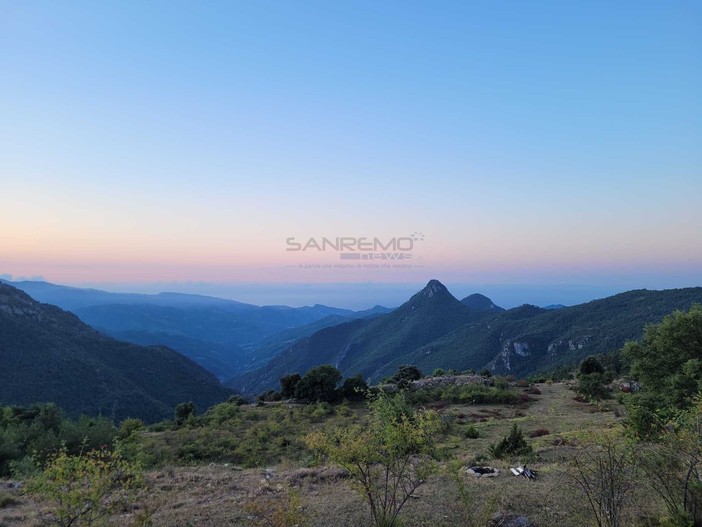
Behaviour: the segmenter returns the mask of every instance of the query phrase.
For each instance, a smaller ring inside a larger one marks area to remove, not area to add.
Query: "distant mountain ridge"
[[[640,339],[646,324],[658,322],[666,315],[677,309],[687,310],[695,303],[702,303],[702,287],[658,291],[636,290],[574,306],[552,310],[530,306],[521,306],[475,324],[467,325],[445,335],[431,344],[413,351],[407,357],[408,361],[426,369],[445,364],[458,369],[489,367],[495,373],[523,376],[566,363],[577,362],[590,354],[611,352],[621,348],[625,341]]]
[[[164,346],[145,347],[114,340],[83,323],[74,315],[55,306],[37,302],[25,293],[9,285],[0,282],[0,403],[25,405],[37,402],[54,402],[63,408],[69,416],[102,415],[115,418],[137,417],[150,421],[171,417],[176,404],[191,400],[202,410],[227,398],[232,392],[221,385],[210,373],[180,354]]]
[[[99,305],[120,304],[144,304],[174,307],[205,306],[226,306],[232,309],[245,309],[257,307],[252,305],[226,299],[202,295],[165,292],[154,294],[128,293],[119,293],[89,288],[82,288],[60,285],[42,281],[21,281],[15,282],[0,279],[0,283],[4,283],[23,291],[38,301],[58,306],[65,310],[72,311],[76,309]]]
[[[676,309],[688,309],[695,303],[702,303],[702,287],[658,291],[636,290],[570,307],[551,306],[544,308],[526,304],[509,310],[503,310],[481,295],[471,295],[459,303],[439,281],[431,280],[428,285],[395,311],[370,320],[330,327],[292,344],[285,352],[271,360],[264,368],[233,378],[227,384],[250,393],[277,387],[278,377],[295,371],[303,373],[310,367],[324,363],[334,364],[347,376],[360,373],[373,382],[392,373],[402,364],[415,364],[427,373],[436,368],[463,370],[490,368],[494,373],[525,375],[566,363],[575,363],[591,353],[606,353],[619,349],[625,341],[641,338],[645,324],[657,322]]]
[[[37,300],[57,305],[74,313],[91,326],[117,339],[144,345],[164,344],[187,356],[213,373],[221,380],[264,365],[280,348],[275,346],[260,351],[259,346],[294,328],[305,328],[329,317],[339,317],[339,321],[389,311],[379,306],[360,312],[317,304],[295,308],[280,305],[260,306],[209,296],[174,293],[145,294],[119,293],[63,286],[44,282],[23,281],[6,283],[24,291]],[[297,331],[298,337],[308,334]]]
[[[428,343],[465,324],[493,313],[466,306],[456,299],[439,280],[430,280],[428,284],[397,309],[370,319],[362,319],[326,328],[304,339],[299,340],[261,369],[236,377],[226,384],[251,393],[275,387],[280,376],[297,371],[303,373],[310,367],[324,363],[334,364],[345,374],[361,373],[372,381],[376,381],[389,374],[397,360],[408,351]]]
[[[475,293],[468,296],[461,300],[461,303],[473,309],[478,310],[489,312],[499,312],[504,311],[504,309],[494,304],[491,299],[479,293]]]

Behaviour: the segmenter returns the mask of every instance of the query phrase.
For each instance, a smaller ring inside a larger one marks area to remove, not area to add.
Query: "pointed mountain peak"
[[[401,308],[407,309],[412,311],[424,306],[428,309],[433,309],[440,305],[445,306],[449,305],[456,306],[460,309],[463,307],[460,303],[439,280],[431,279],[424,288],[411,297]]]
[[[482,311],[504,311],[504,309],[494,304],[491,299],[483,295],[478,293],[474,293],[461,300],[461,303],[465,305],[470,308]]]
[[[436,295],[441,295],[446,294],[451,295],[447,288],[440,282],[435,279],[431,279],[427,284],[421,292],[420,290],[420,294],[427,297],[432,297]]]

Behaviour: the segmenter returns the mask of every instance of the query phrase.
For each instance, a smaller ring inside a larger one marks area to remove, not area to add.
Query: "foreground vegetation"
[[[623,370],[613,361],[595,357],[586,358],[568,381],[535,383],[515,379],[479,377],[471,384],[457,385],[450,375],[419,388],[413,382],[418,372],[402,367],[392,379],[394,390],[368,389],[360,378],[344,381],[328,366],[282,380],[280,392],[270,393],[252,405],[237,396],[200,414],[191,402],[178,405],[171,420],[148,426],[132,418],[115,427],[105,419],[66,420],[55,405],[0,408],[0,471],[23,486],[0,491],[0,525],[89,525],[103,521],[116,525],[444,525],[487,526],[494,517],[524,516],[537,525],[658,526],[683,527],[702,524],[702,488],[699,471],[702,455],[702,402],[699,398],[702,331],[702,308],[696,307],[685,313],[676,313],[648,329],[642,342],[626,346],[622,356],[633,373],[646,384],[636,393],[612,392],[612,379]],[[474,465],[502,470],[498,477],[473,477],[465,471]],[[536,480],[514,477],[509,469],[527,464],[539,476]],[[292,393],[307,400],[275,400]]]

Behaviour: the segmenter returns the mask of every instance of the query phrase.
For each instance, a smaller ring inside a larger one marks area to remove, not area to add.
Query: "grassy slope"
[[[340,427],[365,419],[362,405],[330,410],[278,404],[262,407],[240,407],[219,426],[142,434],[141,441],[147,453],[162,456],[163,467],[151,471],[148,476],[150,487],[139,509],[152,511],[155,525],[252,525],[244,506],[248,503],[263,503],[271,507],[284,502],[289,488],[298,493],[309,525],[343,527],[368,525],[367,508],[346,482],[324,467],[301,469],[313,462],[302,444],[302,436],[313,429]],[[585,524],[586,503],[575,494],[565,475],[565,463],[575,452],[574,446],[587,441],[590,434],[619,427],[621,419],[611,411],[596,411],[595,407],[574,401],[572,392],[564,384],[538,385],[540,392],[529,402],[516,405],[456,405],[432,404],[452,425],[440,442],[444,455],[438,471],[417,493],[418,498],[410,501],[403,513],[407,526],[469,526],[469,520],[497,509],[525,515],[542,527]],[[485,463],[504,470],[500,477],[477,480],[463,473],[459,476],[472,502],[468,508],[461,504],[450,467],[470,465],[476,457],[487,452],[487,447],[507,433],[514,422],[527,433],[540,428],[549,429],[549,435],[529,440],[541,459],[529,465],[541,475],[536,483],[515,478],[504,471],[510,466],[507,462],[487,459]],[[224,444],[220,457],[215,463],[203,462],[192,465],[189,456],[201,449],[215,449]],[[0,511],[0,525],[11,515],[18,516],[22,510],[31,518],[36,508],[25,497],[16,507]],[[270,480],[264,479],[264,468],[244,469],[237,465],[237,455],[259,456],[259,467],[269,467]],[[466,439],[464,432],[468,426],[475,426],[481,434],[477,439]],[[114,519],[117,525],[129,525],[135,512]]]

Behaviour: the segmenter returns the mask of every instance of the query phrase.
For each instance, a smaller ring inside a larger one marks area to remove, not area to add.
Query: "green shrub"
[[[341,374],[338,369],[330,365],[326,364],[310,369],[296,385],[295,396],[300,399],[305,399],[313,402],[322,401],[329,402],[333,401],[336,395],[336,389],[337,385],[341,379]]]
[[[118,433],[118,437],[123,440],[128,439],[138,432],[144,429],[145,426],[143,421],[141,419],[133,418],[126,418],[120,425]]]
[[[311,405],[306,408],[306,413],[311,417],[315,419],[320,419],[329,415],[332,413],[332,408],[330,404],[326,402],[318,402],[312,405]]]
[[[341,390],[343,396],[350,400],[361,400],[365,397],[368,390],[368,384],[360,373],[355,376],[344,380]]]
[[[495,377],[493,381],[493,386],[496,388],[504,390],[507,389],[509,384],[506,378],[502,377]]]
[[[401,365],[393,376],[388,381],[395,384],[401,389],[404,389],[410,386],[411,382],[422,378],[422,372],[418,367],[413,365]]]
[[[281,377],[280,382],[280,391],[281,397],[287,399],[295,397],[296,389],[298,384],[302,378],[299,373],[294,373]]]
[[[38,465],[35,459],[31,456],[25,456],[23,459],[9,461],[9,470],[10,474],[13,478],[20,479],[26,479],[35,475],[40,472],[41,469]]]
[[[195,404],[191,401],[187,402],[179,403],[175,408],[175,416],[174,420],[176,425],[181,426],[187,423],[193,422],[197,414],[197,409]]]
[[[125,504],[131,502],[135,497],[135,492],[143,483],[141,468],[124,460],[118,452],[110,451],[106,449],[96,450],[72,456],[65,449],[51,457],[45,470],[27,483],[26,490],[30,495],[39,497],[49,503],[49,523],[60,526],[94,525]]]
[[[471,439],[475,439],[479,438],[479,432],[478,430],[475,426],[471,425],[464,430],[464,434],[466,438]]]
[[[399,524],[398,515],[410,497],[435,469],[432,459],[435,454],[435,442],[442,429],[439,416],[435,411],[416,411],[407,404],[401,392],[392,396],[382,394],[369,401],[369,421],[367,426],[338,427],[332,434],[318,431],[308,435],[306,441],[311,449],[347,470],[358,491],[369,506],[374,525],[378,527],[392,527]]]
[[[579,375],[589,375],[595,373],[601,374],[605,372],[605,369],[595,356],[590,355],[579,364]]]
[[[524,456],[529,456],[533,451],[530,445],[527,444],[522,431],[515,423],[508,435],[502,438],[499,442],[494,444],[489,447],[489,452],[492,457],[497,459],[501,459]]]

